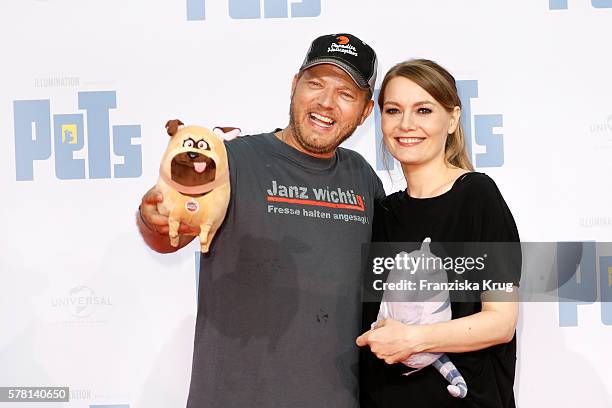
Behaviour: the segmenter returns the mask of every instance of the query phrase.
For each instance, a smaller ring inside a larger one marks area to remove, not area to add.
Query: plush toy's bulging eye
[[[205,140],[201,140],[197,142],[197,145],[198,149],[206,150],[210,150],[210,148],[208,144]]]
[[[195,146],[195,142],[191,138],[187,138],[189,139],[184,140],[183,145],[183,147],[189,148],[193,148]]]

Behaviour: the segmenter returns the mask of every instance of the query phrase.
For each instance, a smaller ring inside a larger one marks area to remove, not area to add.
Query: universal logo
[[[111,299],[106,296],[99,296],[91,287],[80,285],[69,290],[66,296],[52,298],[51,303],[52,307],[58,309],[68,309],[75,318],[84,319],[92,316],[98,311],[113,306]]]
[[[281,0],[228,0],[228,10],[229,16],[233,19],[256,19],[310,17],[318,17],[321,13],[321,0],[303,0],[299,1]],[[187,16],[187,21],[200,21],[206,19],[206,0],[186,0]]]
[[[590,132],[593,133],[608,133],[612,134],[612,114],[607,117],[607,118],[606,122],[592,124],[590,127]]]

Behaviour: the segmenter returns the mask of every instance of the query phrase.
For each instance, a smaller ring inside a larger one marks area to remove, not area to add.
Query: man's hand
[[[143,197],[141,203],[140,211],[145,227],[152,231],[162,235],[168,235],[169,231],[168,221],[168,217],[159,213],[157,206],[157,204],[163,201],[163,194],[154,187],[153,186]],[[189,235],[196,236],[200,234],[200,227],[193,228],[185,224],[181,223],[177,232],[182,235]]]
[[[356,342],[358,346],[369,346],[371,351],[375,354],[377,358],[384,360],[388,364],[393,364],[403,361],[412,355],[423,350],[420,339],[419,341],[422,326],[416,325],[408,325],[393,319],[385,319],[378,323],[375,328],[368,331],[357,338]]]
[[[169,232],[168,217],[159,213],[157,205],[163,201],[163,194],[154,187],[144,195],[141,201],[140,209],[136,214],[136,221],[140,232],[146,244],[155,251],[161,253],[169,253],[174,252],[190,243],[200,232],[200,227],[192,228],[185,224],[181,223],[178,230],[179,236],[179,243],[177,247],[173,247],[170,243]]]

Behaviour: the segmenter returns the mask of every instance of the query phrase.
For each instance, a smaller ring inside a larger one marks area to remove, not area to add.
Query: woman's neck
[[[466,170],[447,164],[443,161],[432,161],[428,163],[415,165],[408,165],[402,164],[402,168],[407,184],[409,195],[414,198],[431,198],[442,194],[450,190],[454,182],[458,177],[467,172]]]

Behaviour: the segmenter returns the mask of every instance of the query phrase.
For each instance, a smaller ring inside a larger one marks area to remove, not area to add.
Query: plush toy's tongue
[[[206,162],[194,162],[194,168],[196,172],[201,173],[205,171],[206,167]]]

